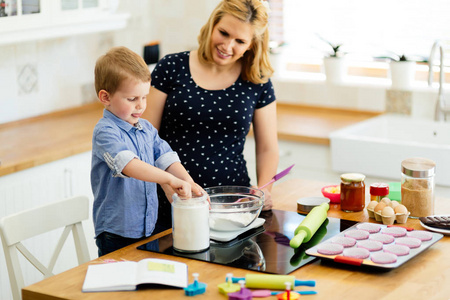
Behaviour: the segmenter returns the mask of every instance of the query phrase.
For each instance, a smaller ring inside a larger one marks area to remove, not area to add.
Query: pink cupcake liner
[[[376,233],[380,231],[381,230],[381,226],[377,224],[369,223],[361,223],[356,226],[357,229],[362,230],[368,231],[370,233]]]
[[[391,235],[395,237],[401,237],[406,235],[407,231],[405,228],[401,227],[386,227],[388,228],[384,228],[381,232],[385,234]]]
[[[326,243],[318,245],[317,250],[318,253],[325,255],[335,255],[340,254],[342,253],[344,248],[342,245],[331,243]]]
[[[397,239],[396,238],[395,244],[400,245],[408,246],[410,248],[417,248],[421,246],[422,242],[420,239],[412,237],[402,237]]]
[[[371,255],[371,259],[374,263],[381,264],[386,264],[395,263],[397,260],[397,255],[391,253],[383,252],[376,252]]]
[[[345,248],[343,252],[343,256],[355,258],[364,259],[369,257],[370,255],[370,254],[369,250],[362,248]]]
[[[370,236],[369,239],[370,240],[378,241],[384,244],[389,244],[393,242],[394,242],[395,238],[391,235],[381,233],[377,233]]]
[[[363,248],[369,250],[370,252],[374,251],[378,251],[383,249],[383,243],[379,242],[380,241],[369,240],[365,240],[363,241],[359,241],[357,245],[358,248]]]
[[[356,230],[352,230],[345,232],[344,236],[353,238],[357,240],[363,240],[368,238],[370,234],[366,231],[365,230],[361,230],[355,229]]]

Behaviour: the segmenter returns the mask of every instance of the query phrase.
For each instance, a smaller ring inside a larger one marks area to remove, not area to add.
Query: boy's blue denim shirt
[[[180,161],[178,156],[165,141],[159,137],[156,129],[146,120],[141,118],[135,127],[105,109],[102,117],[94,128],[92,147],[91,185],[94,196],[93,211],[93,217],[96,236],[105,231],[129,238],[138,238],[150,236],[154,229],[158,213],[158,201],[156,189],[156,183],[143,181],[128,177],[121,173],[123,169],[131,160],[136,158],[164,170],[174,163]]]

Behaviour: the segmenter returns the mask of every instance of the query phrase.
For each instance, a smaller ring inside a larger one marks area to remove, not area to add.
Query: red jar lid
[[[374,183],[370,185],[370,194],[376,196],[385,196],[389,194],[389,185],[384,183]]]

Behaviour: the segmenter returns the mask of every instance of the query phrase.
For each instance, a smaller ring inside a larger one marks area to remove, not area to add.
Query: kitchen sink
[[[395,114],[384,114],[330,133],[332,169],[337,172],[358,172],[370,176],[401,181],[401,160],[412,157],[423,157],[431,159],[436,162],[436,184],[444,186],[450,186],[450,123],[438,122]]]

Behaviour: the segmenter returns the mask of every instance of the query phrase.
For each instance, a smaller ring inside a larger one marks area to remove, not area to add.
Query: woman
[[[212,13],[208,21],[201,30],[198,38],[199,46],[198,50],[167,55],[156,66],[152,74],[152,87],[148,96],[149,120],[159,131],[159,135],[168,142],[174,150],[178,152],[185,167],[198,184],[204,187],[222,185],[251,186],[243,153],[245,139],[252,124],[255,143],[257,187],[269,182],[276,173],[279,158],[276,123],[276,106],[273,86],[269,78],[273,73],[268,54],[268,7],[266,1],[256,0],[223,0]],[[160,219],[170,220],[170,211],[161,206],[165,201],[160,197]],[[266,198],[264,209],[272,209],[270,186],[264,189]],[[166,195],[173,194],[169,187],[165,186]],[[160,189],[160,196],[164,195]]]

